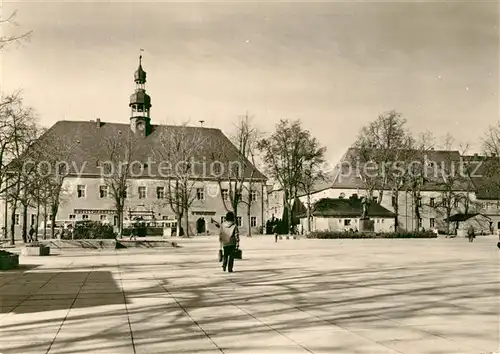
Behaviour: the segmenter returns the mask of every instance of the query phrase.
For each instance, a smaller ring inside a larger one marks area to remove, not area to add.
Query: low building
[[[354,197],[349,198],[325,198],[315,202],[313,210],[310,214],[311,221],[311,231],[359,231],[359,221],[363,215],[363,205],[361,199]],[[368,216],[374,223],[374,230],[376,233],[389,232],[393,232],[395,223],[395,213],[376,203],[371,203],[368,208]],[[303,212],[299,215],[301,227],[307,231],[307,216]]]
[[[451,216],[447,219],[453,226],[456,231],[456,236],[467,236],[467,231],[472,227],[476,234],[485,234],[483,235],[493,234],[494,230],[492,227],[493,226],[491,220],[488,216],[481,214],[477,213],[467,214],[459,213]]]
[[[447,214],[452,215],[458,213],[471,213],[475,212],[488,215],[495,229],[500,231],[500,210],[499,206],[500,194],[484,187],[485,182],[475,176],[483,175],[484,157],[476,156],[461,156],[459,151],[449,150],[431,150],[426,152],[424,156],[419,156],[415,151],[415,163],[425,163],[425,180],[417,194],[413,194],[409,186],[402,186],[397,193],[387,187],[378,186],[373,192],[372,196],[373,200],[378,200],[383,207],[398,214],[398,225],[400,229],[412,230],[423,229],[438,229],[445,232]],[[365,196],[367,192],[360,170],[364,168],[363,164],[354,163],[358,153],[357,149],[349,148],[336,167],[335,176],[332,182],[318,184],[310,195],[301,195],[299,200],[306,205],[308,197],[312,203],[323,198],[349,198],[353,196]],[[442,169],[443,165],[453,172],[453,185],[446,185],[443,180],[443,173],[451,173]],[[463,172],[465,166],[469,170],[470,176]],[[451,164],[455,165],[454,169],[450,168]]]

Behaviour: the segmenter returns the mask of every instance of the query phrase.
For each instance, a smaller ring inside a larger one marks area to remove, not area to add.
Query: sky
[[[450,133],[459,142],[470,143],[472,151],[480,148],[480,138],[491,124],[499,120],[499,35],[497,2],[358,2],[258,2],[254,1],[224,2],[111,2],[3,1],[3,15],[17,9],[16,26],[4,26],[5,33],[34,30],[30,42],[8,47],[1,55],[1,90],[6,93],[22,88],[26,104],[35,108],[43,125],[48,127],[60,120],[90,120],[98,118],[108,122],[129,122],[128,100],[135,87],[133,76],[142,47],[144,69],[148,73],[146,88],[152,99],[151,117],[154,124],[179,124],[188,121],[194,126],[204,119],[206,126],[220,128],[229,135],[238,116],[248,113],[262,132],[272,132],[279,119],[301,120],[304,126],[327,147],[327,157],[335,163],[354,141],[360,129],[385,111],[396,110],[407,119],[409,128],[416,132],[432,131],[438,137]]]

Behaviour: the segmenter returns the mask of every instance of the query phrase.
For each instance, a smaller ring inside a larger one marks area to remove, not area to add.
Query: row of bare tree
[[[256,199],[253,192],[257,192],[257,184],[255,162],[256,143],[259,137],[259,133],[252,123],[252,119],[248,114],[239,118],[229,141],[213,140],[199,129],[184,124],[173,129],[164,129],[159,132],[159,145],[152,148],[150,153],[158,161],[168,161],[170,166],[176,166],[173,171],[159,180],[159,186],[164,185],[164,194],[155,201],[155,207],[170,209],[177,219],[177,236],[181,233],[181,224],[186,236],[190,234],[189,212],[197,197],[196,193],[197,189],[206,187],[206,181],[211,180],[219,185],[219,194],[226,211],[232,211],[237,217],[241,205],[246,206],[248,222],[248,231],[251,235],[251,208]],[[123,228],[123,223],[127,200],[127,193],[131,184],[131,168],[117,169],[113,167],[121,164],[128,165],[139,157],[137,149],[142,144],[137,144],[138,137],[129,131],[127,136],[116,136],[108,137],[106,143],[106,155],[110,164],[104,166],[103,180],[114,203],[114,207],[118,216],[118,229],[120,234]],[[217,173],[213,176],[196,176],[196,163],[207,157],[207,151],[212,162],[223,163],[226,173]]]
[[[417,220],[421,219],[422,207],[431,207],[440,213],[446,221],[453,212],[459,210],[466,214],[473,208],[472,192],[478,187],[477,183],[486,184],[491,187],[491,192],[498,196],[500,188],[499,180],[500,172],[498,160],[500,145],[500,122],[490,128],[482,140],[484,153],[489,159],[478,159],[468,155],[469,144],[459,143],[448,133],[443,139],[438,139],[428,132],[415,135],[406,126],[406,121],[399,112],[391,111],[381,115],[375,120],[362,128],[355,143],[356,153],[351,156],[351,162],[370,167],[358,171],[366,192],[368,202],[373,201],[373,192],[378,191],[377,203],[381,203],[385,191],[391,191],[393,209],[398,216],[399,199],[400,193],[404,191],[411,195],[414,216]],[[429,205],[422,203],[422,190],[430,186],[441,194],[440,198]],[[481,179],[475,178],[479,170],[483,175]],[[457,151],[459,156],[452,153],[448,151]],[[396,227],[400,224],[396,218]],[[438,149],[443,151],[436,155]],[[451,225],[447,221],[447,229]],[[434,160],[437,155],[439,161]]]
[[[44,217],[43,224],[47,226],[47,216],[51,216],[52,222],[51,235],[54,235],[55,218],[60,204],[60,196],[62,192],[64,178],[67,171],[62,171],[59,162],[65,152],[69,153],[71,146],[62,146],[53,140],[51,144],[43,144],[37,140],[46,131],[38,125],[37,115],[33,109],[24,105],[22,96],[20,92],[9,95],[0,96],[0,193],[6,202],[5,215],[5,222],[8,218],[8,211],[7,204],[10,208],[10,238],[13,245],[15,234],[15,224],[21,224],[23,241],[27,240],[28,208],[36,208],[36,215],[33,225],[39,227],[41,214]],[[22,220],[17,220],[19,208],[21,210]],[[6,239],[9,231],[5,227],[4,235]],[[48,230],[44,228],[44,239]]]

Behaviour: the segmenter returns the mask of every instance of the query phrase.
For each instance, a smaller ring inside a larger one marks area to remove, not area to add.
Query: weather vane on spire
[[[141,48],[140,51],[140,56],[139,57],[140,63],[141,65],[142,57],[142,52],[144,52],[144,49]]]

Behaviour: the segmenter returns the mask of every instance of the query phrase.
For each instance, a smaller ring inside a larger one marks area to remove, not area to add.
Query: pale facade
[[[420,228],[427,229],[441,229],[445,227],[444,219],[446,216],[443,209],[435,207],[442,201],[442,193],[435,191],[421,191],[420,208],[420,220],[418,220],[415,214],[415,203],[410,192],[403,191],[399,192],[398,203],[398,223],[402,229],[413,230]],[[323,198],[348,198],[354,195],[361,197],[365,196],[366,192],[361,189],[338,188],[332,187],[311,194],[310,197],[311,204]],[[381,205],[390,211],[395,212],[393,204],[393,192],[389,191],[384,191],[382,197]],[[472,201],[469,212],[475,211],[475,193],[461,192],[464,196],[468,194],[468,198]],[[452,214],[459,213],[464,211],[464,207],[460,202],[453,206]],[[307,196],[298,197],[304,205],[307,205]],[[377,199],[379,191],[375,191],[372,196]]]
[[[103,180],[99,178],[67,178],[64,183],[59,210],[56,217],[56,221],[65,222],[84,220],[92,220],[117,225],[117,219],[114,202]],[[221,222],[227,211],[222,200],[222,196],[227,197],[228,183],[221,182],[221,189],[217,181],[200,181],[193,184],[192,195],[194,199],[189,212],[190,235],[217,234],[217,227],[211,222],[212,217],[216,222]],[[129,211],[151,211],[156,221],[169,220],[176,220],[176,215],[172,211],[165,196],[167,190],[164,180],[139,179],[130,181],[125,204],[124,221],[129,221]],[[238,219],[240,230],[244,235],[250,228],[253,233],[259,232],[264,220],[262,195],[265,195],[265,184],[254,182],[252,186],[252,201],[250,205],[250,218],[248,218],[248,205],[242,201],[238,207]],[[16,235],[20,237],[23,220],[22,209],[18,208],[15,215]],[[11,212],[10,208],[5,209],[5,204],[2,199],[2,214],[0,220],[1,224],[5,227],[5,215],[7,210],[7,226],[9,230],[11,223]],[[31,225],[36,225],[36,208],[29,208],[27,220],[28,229]],[[244,201],[248,200],[248,192],[243,192]],[[39,226],[43,220],[43,209],[41,212]]]
[[[313,216],[311,219],[311,230],[318,231],[340,231],[359,230],[359,218],[337,217],[325,217]],[[378,233],[387,232],[394,232],[394,218],[373,217],[371,218],[374,222],[374,232]],[[301,218],[300,221],[304,230],[307,230],[307,218]]]

